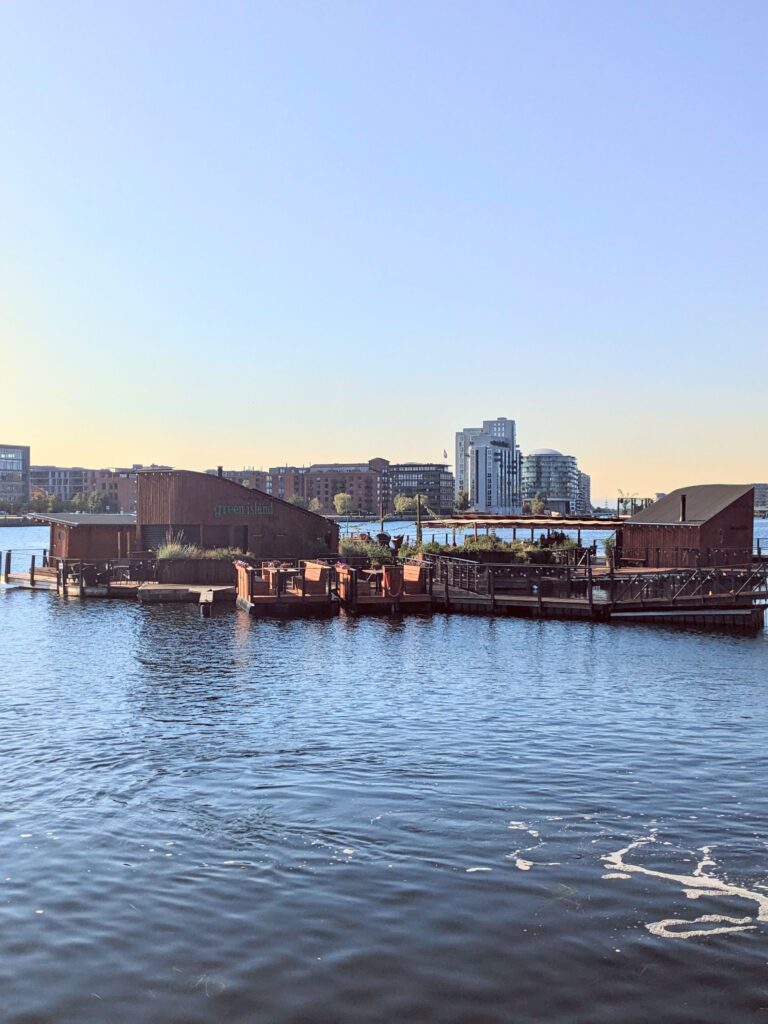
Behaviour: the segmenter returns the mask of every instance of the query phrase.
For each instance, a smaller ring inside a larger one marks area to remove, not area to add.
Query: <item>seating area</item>
[[[411,563],[406,563],[403,568],[403,593],[406,595],[421,595],[427,593],[427,568],[426,564],[418,565]]]
[[[293,564],[282,562],[265,562],[254,567],[241,559],[233,562],[237,573],[237,603],[252,614],[271,615],[337,614],[341,606],[347,613],[388,614],[410,611],[421,612],[432,607],[432,570],[428,563],[387,564],[368,568],[356,568],[339,562],[334,566],[319,560],[300,561]]]
[[[291,591],[300,596],[323,596],[329,593],[331,571],[329,566],[320,562],[307,562],[299,575],[293,577]]]

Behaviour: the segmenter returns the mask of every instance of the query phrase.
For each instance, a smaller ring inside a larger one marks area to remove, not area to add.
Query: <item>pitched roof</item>
[[[752,490],[752,485],[735,485],[713,484],[679,488],[654,503],[626,521],[628,524],[637,523],[660,525],[675,525],[681,523],[681,499],[684,494],[686,498],[685,524],[695,525],[706,522]]]
[[[33,513],[30,518],[41,521],[58,525],[79,526],[131,526],[136,524],[136,515],[132,513],[111,514],[107,513],[55,513],[51,514]]]

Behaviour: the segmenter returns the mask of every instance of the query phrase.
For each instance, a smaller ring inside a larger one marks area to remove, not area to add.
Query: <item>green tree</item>
[[[537,492],[534,497],[530,502],[531,512],[534,515],[541,515],[545,510],[545,500],[543,495]]]
[[[322,506],[319,497],[313,497],[310,501],[308,507],[310,511],[317,513],[321,512]]]
[[[403,494],[397,494],[393,500],[393,504],[394,512],[399,515],[404,515],[415,511],[416,505],[416,501],[415,497],[411,497]]]
[[[307,510],[309,504],[307,499],[297,494],[293,494],[286,500],[290,504]]]
[[[334,495],[333,502],[335,510],[338,515],[347,515],[351,513],[353,500],[351,495],[345,492],[341,492]]]
[[[461,491],[457,493],[454,504],[456,511],[466,511],[469,507],[469,496],[467,491]]]
[[[106,511],[108,502],[106,495],[93,490],[87,496],[85,504],[87,511],[91,513],[98,513]]]

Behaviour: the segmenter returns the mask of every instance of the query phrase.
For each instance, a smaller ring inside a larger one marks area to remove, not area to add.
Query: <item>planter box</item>
[[[232,561],[213,559],[157,559],[157,582],[171,584],[185,584],[236,585],[236,571]]]

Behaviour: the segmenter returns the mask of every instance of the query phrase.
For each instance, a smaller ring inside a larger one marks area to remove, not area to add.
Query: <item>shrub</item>
[[[366,541],[359,538],[345,538],[340,541],[339,552],[340,558],[365,558],[370,562],[391,562],[391,553],[388,547],[372,541]]]
[[[168,536],[165,542],[158,547],[156,554],[157,558],[163,560],[196,559],[206,559],[230,561],[243,556],[244,552],[239,549],[225,547],[210,549],[202,548],[196,544],[188,543],[183,540],[183,534],[177,534]]]

